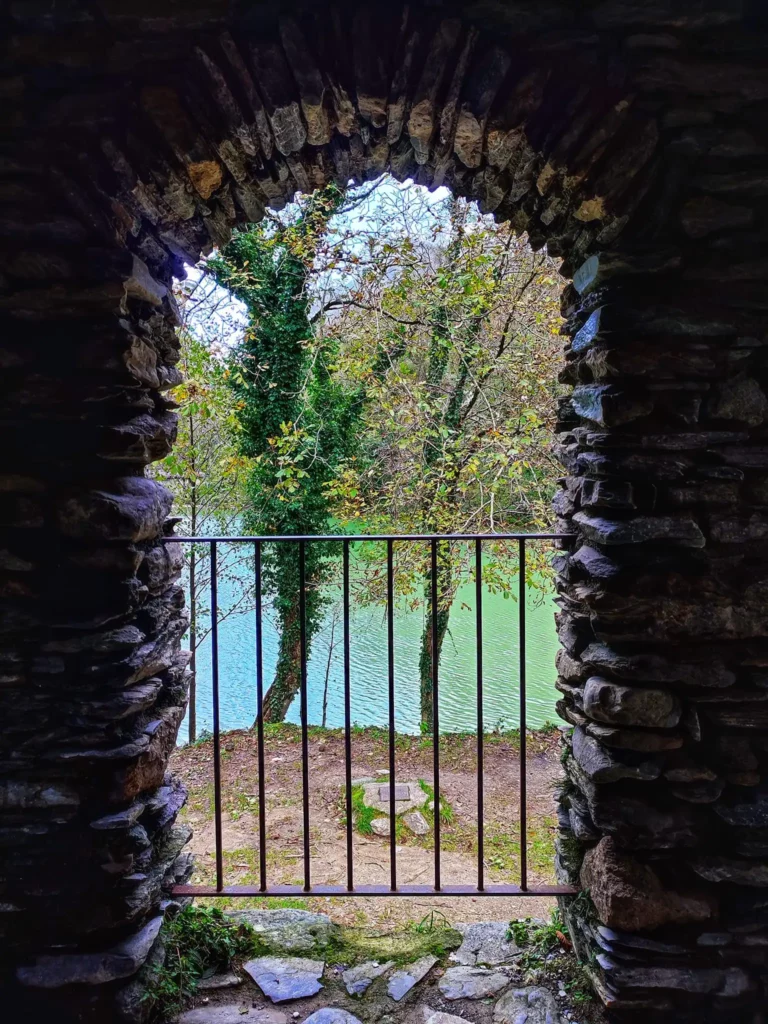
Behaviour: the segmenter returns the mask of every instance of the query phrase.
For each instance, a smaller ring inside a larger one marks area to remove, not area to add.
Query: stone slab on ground
[[[352,1014],[342,1008],[325,1007],[316,1011],[306,1018],[303,1024],[361,1024],[360,1020]]]
[[[514,941],[507,938],[509,924],[506,920],[468,924],[459,923],[455,927],[464,937],[459,949],[452,953],[450,959],[458,964],[468,966],[494,966],[511,962],[522,952]]]
[[[324,961],[292,957],[260,957],[244,964],[244,969],[267,997],[276,1003],[312,996],[323,988],[319,980],[324,970]]]
[[[494,1009],[494,1024],[561,1024],[554,995],[545,988],[535,986],[512,989],[499,999]]]
[[[437,957],[428,955],[404,967],[392,974],[388,982],[387,993],[394,1001],[399,1001],[419,982],[423,979],[437,962]]]
[[[419,810],[414,810],[402,816],[402,822],[410,831],[416,835],[424,835],[428,834],[430,830],[430,826],[427,820]]]
[[[242,985],[242,979],[232,971],[227,973],[217,974],[202,978],[197,982],[196,991],[210,991],[236,987]]]
[[[416,780],[402,784],[408,787],[409,799],[395,799],[395,814],[400,815],[418,809],[424,806],[429,798]],[[384,814],[390,814],[390,801],[381,799],[382,782],[365,784],[364,789],[364,805]],[[396,797],[398,790],[398,786],[396,786]]]
[[[425,1006],[422,1008],[425,1024],[470,1024],[466,1019],[456,1015],[440,1011],[434,1011],[431,1007]]]
[[[467,966],[459,966],[448,969],[438,983],[439,990],[447,1000],[466,999],[474,1000],[487,998],[498,994],[510,983],[507,975],[501,972],[486,968]]]
[[[289,1017],[283,1012],[269,1007],[256,1008],[245,1006],[241,1003],[233,1003],[214,1006],[201,1006],[187,1011],[178,1018],[177,1024],[288,1024]]]
[[[348,993],[353,996],[362,996],[374,980],[382,975],[395,966],[395,961],[388,961],[382,964],[375,961],[368,961],[343,971],[342,978]]]
[[[339,927],[325,914],[312,913],[304,910],[286,908],[275,910],[246,910],[227,913],[227,917],[236,922],[248,924],[268,948],[277,952],[302,953],[311,951],[315,948],[325,946],[339,934]]]

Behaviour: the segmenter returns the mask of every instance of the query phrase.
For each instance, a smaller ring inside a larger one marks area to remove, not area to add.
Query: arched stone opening
[[[165,769],[183,712],[186,684],[178,552],[157,540],[169,526],[170,497],[143,473],[173,443],[173,413],[162,395],[177,380],[171,279],[184,265],[274,204],[333,179],[362,181],[384,170],[475,199],[566,260],[567,380],[575,389],[561,411],[563,480],[556,511],[578,538],[560,560],[562,713],[576,728],[559,859],[564,879],[577,880],[583,853],[592,849],[581,883],[589,885],[607,928],[584,918],[573,925],[610,1003],[629,1011],[649,1005],[754,1021],[765,998],[768,719],[766,715],[766,384],[763,238],[767,195],[765,25],[732,0],[709,0],[694,7],[607,2],[579,15],[559,5],[308,5],[280,15],[268,4],[232,11],[224,3],[123,5],[105,0],[86,9],[19,5],[8,15],[4,87],[10,124],[0,158],[0,221],[9,240],[0,257],[5,463],[2,480],[3,875],[0,920],[7,988],[22,1005],[52,993],[60,1013],[109,1020],[136,1011],[134,978],[158,931],[164,886],[187,873],[183,831],[173,824],[182,796]]]

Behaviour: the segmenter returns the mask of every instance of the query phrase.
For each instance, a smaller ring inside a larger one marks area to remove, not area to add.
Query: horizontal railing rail
[[[530,883],[528,865],[526,609],[526,544],[531,541],[569,541],[572,535],[558,532],[524,533],[498,533],[233,536],[167,536],[164,542],[207,546],[210,558],[210,632],[213,738],[215,885],[190,884],[174,886],[174,895],[239,897],[304,895],[331,896],[422,896],[426,894],[510,896],[545,896],[576,892],[571,886]],[[442,542],[470,542],[474,549],[476,667],[477,765],[477,872],[473,883],[445,884],[442,879],[439,693],[440,679],[438,649],[438,545]],[[396,835],[395,628],[394,545],[415,542],[430,544],[430,604],[433,763],[434,851],[432,884],[399,884]],[[350,545],[371,542],[386,543],[386,583],[389,829],[389,885],[360,885],[355,883],[353,847],[351,677],[350,654]],[[263,709],[264,699],[262,567],[263,545],[290,543],[298,544],[298,580],[300,643],[300,692],[303,885],[269,884],[267,868],[266,801]],[[342,545],[342,582],[346,868],[346,885],[313,883],[310,832],[310,771],[307,694],[306,545],[319,542],[334,542]],[[224,876],[221,751],[218,579],[218,547],[231,544],[252,545],[255,601],[255,648],[259,885],[227,885]],[[485,876],[484,826],[483,606],[483,544],[492,542],[514,542],[517,548],[518,598],[518,653],[520,878],[517,884],[487,884]]]

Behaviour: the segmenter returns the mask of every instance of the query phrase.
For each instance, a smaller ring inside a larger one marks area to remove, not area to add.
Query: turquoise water
[[[517,600],[486,590],[483,599],[484,720],[486,730],[519,726],[519,656]],[[476,679],[475,586],[469,581],[459,586],[440,663],[440,727],[443,732],[476,730]],[[388,719],[388,673],[386,612],[381,606],[363,607],[352,604],[350,625],[351,709],[353,724],[386,726]],[[256,713],[255,622],[253,611],[224,619],[219,626],[220,701],[221,729],[251,727]],[[527,725],[534,728],[556,720],[555,661],[557,642],[554,620],[555,607],[550,583],[528,588],[526,604]],[[419,733],[419,649],[424,609],[410,610],[401,602],[395,615],[395,719],[398,732]],[[334,610],[329,607],[324,624],[314,641],[308,665],[308,711],[310,724],[321,725],[324,688]],[[334,648],[329,675],[326,726],[339,728],[344,722],[342,625],[337,611]],[[199,647],[197,673],[197,732],[212,729],[210,638]],[[269,609],[265,607],[263,637],[265,690],[270,683],[276,663],[279,639]],[[242,591],[241,585],[224,579],[220,584],[219,602],[223,614]],[[300,723],[298,694],[286,715],[289,722]],[[180,731],[180,742],[187,737],[186,722]],[[517,578],[511,576],[512,592],[517,594]]]

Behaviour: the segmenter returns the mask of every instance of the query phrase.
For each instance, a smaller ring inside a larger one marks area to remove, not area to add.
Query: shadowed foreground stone
[[[97,985],[131,976],[137,972],[147,958],[158,936],[163,919],[161,915],[149,921],[138,933],[103,953],[97,954],[65,953],[38,957],[33,966],[22,966],[17,969],[17,977],[22,984],[39,988],[55,988],[75,984]]]
[[[443,996],[448,1000],[453,1000],[466,998],[474,1000],[487,998],[498,993],[509,984],[509,978],[501,972],[479,967],[465,966],[449,968],[438,982],[438,987]]]
[[[178,1018],[178,1024],[288,1024],[289,1019],[288,1015],[280,1011],[264,1007],[244,1007],[241,1002],[223,1005],[199,1007],[185,1012]]]
[[[327,1007],[316,1011],[306,1018],[303,1024],[361,1024],[358,1018],[344,1009]]]
[[[244,963],[244,969],[267,997],[276,1003],[312,996],[323,988],[319,980],[324,970],[324,961],[292,957],[281,958],[277,957],[263,957]]]
[[[546,989],[539,987],[516,988],[502,996],[494,1008],[494,1024],[561,1024],[554,995]]]

